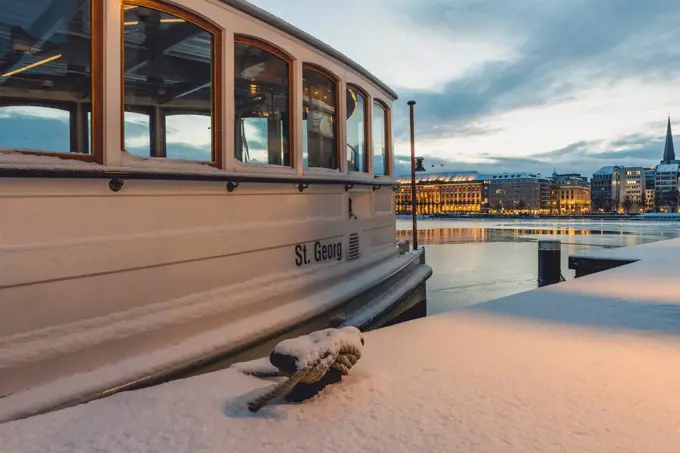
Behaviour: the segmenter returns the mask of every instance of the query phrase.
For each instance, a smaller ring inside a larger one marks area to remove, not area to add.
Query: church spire
[[[673,142],[673,138],[671,130],[670,114],[668,118],[666,138],[662,163],[666,164],[670,163],[675,160],[675,155]]]

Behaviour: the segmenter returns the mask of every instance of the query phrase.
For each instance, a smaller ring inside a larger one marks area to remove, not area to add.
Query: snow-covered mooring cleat
[[[364,340],[360,330],[356,327],[349,326],[338,329],[330,328],[314,332],[310,334],[282,341],[274,349],[270,355],[270,363],[277,368],[279,372],[255,372],[243,371],[244,373],[260,377],[266,377],[287,376],[287,380],[277,385],[269,391],[249,403],[248,407],[250,411],[255,412],[277,396],[287,393],[286,400],[292,402],[301,402],[315,395],[327,385],[338,382],[345,376],[361,357]]]

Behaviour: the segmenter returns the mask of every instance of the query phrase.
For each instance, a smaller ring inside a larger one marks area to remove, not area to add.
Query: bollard
[[[397,244],[398,250],[400,255],[402,255],[408,252],[409,250],[410,241],[408,240],[400,240]]]
[[[557,283],[561,281],[561,242],[557,240],[542,240],[538,242],[538,286],[541,287]]]

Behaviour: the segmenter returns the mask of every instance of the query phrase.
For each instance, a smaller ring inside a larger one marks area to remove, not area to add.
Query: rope
[[[256,412],[273,399],[287,392],[300,382],[310,384],[317,382],[325,376],[330,369],[335,369],[339,371],[344,375],[348,374],[350,369],[355,365],[361,356],[361,350],[352,345],[343,345],[335,351],[328,351],[322,356],[297,371],[285,381],[275,386],[267,392],[248,403],[248,407],[251,412]],[[242,371],[246,374],[261,377],[280,377],[288,375],[280,370],[271,372],[247,371]]]

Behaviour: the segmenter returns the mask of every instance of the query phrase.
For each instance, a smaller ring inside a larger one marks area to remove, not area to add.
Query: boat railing
[[[261,176],[223,173],[176,172],[103,170],[47,169],[17,168],[0,168],[0,177],[7,178],[41,178],[64,179],[110,179],[109,184],[111,190],[117,192],[122,188],[125,180],[159,180],[182,181],[210,181],[227,183],[227,191],[232,192],[242,183],[258,183],[293,184],[297,186],[300,192],[312,185],[344,185],[346,192],[356,186],[371,186],[374,191],[389,186],[395,187],[394,182],[380,179],[376,176],[373,180],[360,179],[348,177],[296,177],[265,175]]]

